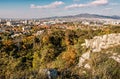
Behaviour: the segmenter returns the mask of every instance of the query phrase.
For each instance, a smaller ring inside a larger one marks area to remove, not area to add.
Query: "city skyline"
[[[116,15],[120,16],[120,9],[119,11],[120,5],[120,1],[118,0],[43,0],[45,1],[41,0],[0,0],[0,18],[41,18],[55,16],[60,16],[73,15],[83,13],[97,14],[106,15]]]

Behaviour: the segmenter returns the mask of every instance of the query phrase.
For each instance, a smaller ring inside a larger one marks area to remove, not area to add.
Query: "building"
[[[9,21],[7,22],[6,23],[7,26],[11,26],[13,24]]]

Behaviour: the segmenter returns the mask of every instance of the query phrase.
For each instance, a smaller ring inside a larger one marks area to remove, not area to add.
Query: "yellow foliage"
[[[35,52],[33,56],[33,59],[34,57],[32,64],[34,69],[35,68],[39,68],[40,64],[40,59],[39,52]]]
[[[26,37],[23,39],[22,40],[24,43],[32,41],[34,38],[34,36],[28,36],[30,37]]]
[[[65,60],[68,65],[75,63],[75,60],[77,55],[75,51],[75,49],[71,48],[67,48],[69,49],[65,52],[64,53],[62,56],[62,59]]]
[[[23,48],[26,49],[25,45],[22,45]]]
[[[70,42],[69,43],[69,38],[67,37],[66,36],[65,41],[66,45],[68,46]]]
[[[10,46],[13,42],[11,41],[13,40],[7,40],[3,41],[3,44],[6,45]]]
[[[49,37],[50,36],[45,35],[47,36],[44,36],[42,40],[43,40],[43,43],[46,43],[48,41]]]
[[[105,31],[106,34],[109,34],[110,32],[110,28],[106,28]]]

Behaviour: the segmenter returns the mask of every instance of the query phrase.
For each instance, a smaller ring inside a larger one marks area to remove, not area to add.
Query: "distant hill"
[[[56,16],[47,18],[45,19],[49,19],[62,18],[94,18],[107,19],[115,19],[119,20],[120,18],[120,16],[115,16],[117,15],[111,16],[107,16],[103,15],[93,14],[83,13],[85,14],[80,14],[67,16]]]
[[[83,18],[81,17],[86,18],[100,18],[113,19],[120,19],[120,16],[108,16],[95,14],[89,14],[85,13],[87,14],[80,14],[73,16],[75,17],[79,17]]]

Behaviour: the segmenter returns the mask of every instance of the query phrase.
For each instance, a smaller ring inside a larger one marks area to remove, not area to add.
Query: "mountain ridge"
[[[94,18],[107,19],[115,19],[120,20],[120,16],[116,15],[110,16],[105,15],[93,14],[86,13],[82,13],[82,14],[73,15],[61,16],[56,16],[44,18],[45,19],[49,19],[62,18]]]

